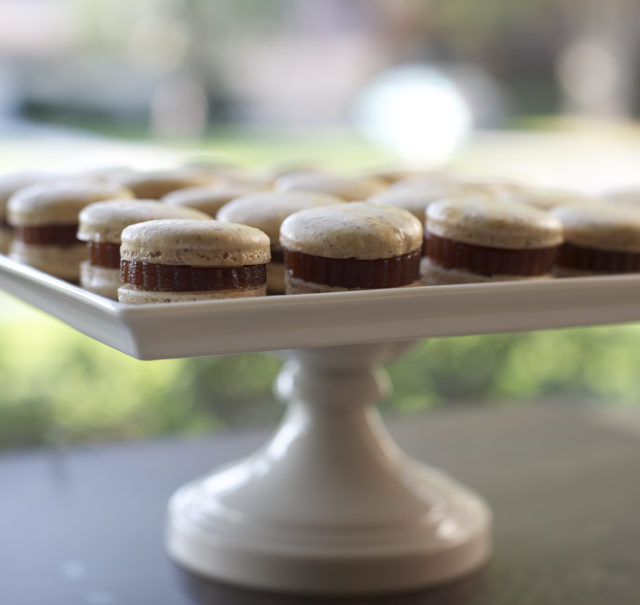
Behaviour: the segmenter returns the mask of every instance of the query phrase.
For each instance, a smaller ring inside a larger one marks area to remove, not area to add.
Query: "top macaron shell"
[[[426,230],[435,235],[462,243],[494,248],[515,249],[528,249],[552,247],[562,244],[563,239],[562,224],[557,218],[544,211],[522,204],[499,201],[481,196],[465,196],[435,202],[428,207],[427,212]]]
[[[35,184],[19,190],[10,197],[8,204],[8,220],[10,224],[18,226],[38,226],[77,223],[80,211],[89,204],[104,200],[119,199],[133,199],[132,192],[124,187],[107,183],[95,181],[54,181]]]
[[[21,172],[4,175],[0,179],[0,216],[3,217],[6,215],[8,200],[19,190],[47,179],[53,179],[52,175],[44,173],[34,172]]]
[[[247,226],[210,220],[164,219],[140,223],[125,228],[122,233],[121,258],[126,261],[136,261],[168,265],[185,265],[205,267],[221,267],[266,264],[271,259],[269,238],[259,230]]]
[[[440,183],[436,182],[431,184],[405,188],[394,188],[393,186],[389,189],[373,196],[367,200],[370,203],[381,205],[389,205],[401,208],[411,213],[422,222],[425,220],[426,208],[435,201],[451,195],[459,191],[461,186],[457,183],[452,182],[446,183]]]
[[[279,193],[275,192],[266,192],[256,193],[241,197],[230,202],[221,208],[216,218],[221,221],[244,224],[257,228],[267,234],[274,248],[279,248],[280,226],[287,217],[296,212],[306,209],[316,207],[347,203],[334,195],[318,192],[291,191]]]
[[[278,178],[274,184],[274,190],[279,192],[292,191],[317,191],[335,195],[347,201],[362,201],[384,190],[389,186],[382,178],[372,177],[344,176],[322,172],[303,172],[290,174]]]
[[[130,225],[151,220],[174,218],[200,220],[212,220],[209,215],[187,207],[173,206],[152,200],[134,200],[128,201],[112,200],[92,204],[84,208],[79,214],[80,224],[77,238],[83,241],[120,243],[122,231]]]
[[[190,207],[206,213],[214,218],[221,207],[233,200],[242,196],[255,192],[257,188],[249,184],[241,184],[227,183],[223,184],[184,188],[173,191],[162,197],[161,201],[167,204],[178,206]]]
[[[568,243],[580,246],[610,251],[640,253],[640,209],[626,206],[612,206],[604,205],[579,207],[569,206],[561,206],[553,208],[550,213],[561,221],[564,229],[565,239]]]
[[[389,206],[382,206],[361,202],[313,208],[298,212],[288,217],[282,224],[280,232],[280,243],[284,249],[321,257],[338,259],[355,258],[366,260],[397,257],[416,251],[422,247],[423,229],[421,222],[407,211]]]

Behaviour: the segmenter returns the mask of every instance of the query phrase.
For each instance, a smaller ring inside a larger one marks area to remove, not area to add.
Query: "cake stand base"
[[[291,403],[280,428],[263,448],[246,459],[224,467],[180,489],[170,501],[167,534],[168,551],[176,562],[196,574],[249,588],[272,591],[314,594],[370,594],[418,589],[449,581],[473,572],[487,561],[490,551],[490,511],[478,496],[441,472],[410,459],[396,447],[371,404],[389,391],[388,378],[378,367],[409,348],[413,343],[385,343],[289,351],[284,354],[289,358],[277,382],[277,392]]]

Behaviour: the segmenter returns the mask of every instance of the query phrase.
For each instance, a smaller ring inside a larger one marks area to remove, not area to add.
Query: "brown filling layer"
[[[283,264],[284,262],[284,251],[281,249],[275,249],[271,246],[271,262],[275,263],[279,263]]]
[[[640,272],[640,253],[609,251],[576,245],[569,243],[565,243],[560,247],[556,264],[560,267],[582,271],[610,273],[631,273]]]
[[[396,257],[381,259],[365,260],[352,258],[342,259],[329,258],[305,254],[284,249],[284,259],[287,273],[293,277],[308,282],[326,285],[332,287],[372,289],[390,288],[409,285],[419,280],[419,274],[421,255],[421,250],[417,250],[408,254]]]
[[[2,217],[1,219],[0,217],[0,229],[11,230],[13,230],[13,228],[8,222],[6,217]]]
[[[122,281],[146,291],[188,292],[199,291],[234,290],[246,290],[255,288],[266,284],[266,264],[230,267],[199,267],[184,265],[166,265],[122,260],[120,264]]]
[[[58,225],[34,226],[14,226],[14,235],[16,239],[30,245],[55,245],[63,247],[76,245],[84,243],[76,238],[78,228],[78,224],[62,224]]]
[[[551,273],[556,258],[558,247],[552,247],[532,249],[501,249],[463,243],[438,236],[427,232],[425,238],[425,253],[433,262],[446,269],[458,269],[485,276],[500,275],[527,276],[537,276]]]
[[[120,244],[109,243],[87,242],[90,262],[91,265],[105,268],[118,269],[120,268]]]

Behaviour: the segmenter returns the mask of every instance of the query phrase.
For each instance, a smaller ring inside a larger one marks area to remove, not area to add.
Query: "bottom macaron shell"
[[[120,277],[120,269],[95,266],[90,264],[89,261],[84,261],[80,267],[80,286],[87,290],[116,301],[118,300],[118,289],[122,284]]]
[[[422,278],[422,285],[428,286],[466,284],[473,283],[484,283],[506,281],[537,280],[542,279],[549,279],[555,277],[551,274],[536,276],[494,275],[488,276],[472,273],[464,270],[456,269],[446,269],[435,263],[426,256],[421,261],[420,271]]]
[[[87,248],[84,243],[70,246],[40,245],[34,245],[26,244],[18,240],[14,240],[11,245],[9,257],[13,260],[28,265],[55,277],[74,282],[78,282],[80,273],[80,264],[87,259]]]
[[[269,294],[285,294],[285,268],[283,263],[278,263],[272,262],[267,265],[267,290]]]
[[[314,283],[305,281],[286,274],[285,277],[286,294],[289,295],[306,294],[335,292],[356,291],[362,291],[364,288],[355,288],[351,289],[340,287]],[[417,287],[422,284],[418,281],[399,287],[402,288]]]
[[[129,284],[124,284],[118,290],[118,299],[120,303],[129,304],[167,303],[200,301],[204,300],[225,299],[248,298],[266,296],[266,285],[262,285],[252,289],[238,290],[220,290],[204,291],[182,292],[160,291],[149,291],[137,289]]]
[[[13,231],[10,229],[0,227],[0,254],[8,254],[10,249],[11,244],[13,240]]]

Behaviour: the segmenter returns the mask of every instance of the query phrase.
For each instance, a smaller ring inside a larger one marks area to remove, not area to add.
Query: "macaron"
[[[433,181],[433,182],[402,188],[392,187],[367,199],[368,202],[381,205],[388,205],[398,207],[410,212],[422,222],[424,222],[426,209],[431,203],[444,197],[449,197],[458,193],[462,190],[462,186],[458,183],[454,181]]]
[[[121,238],[121,277],[124,284],[117,290],[120,303],[135,304],[194,301],[262,296],[266,295],[267,264],[270,260],[269,241],[267,235],[258,230],[247,226],[211,220],[166,219],[135,224],[124,229]]]
[[[7,174],[0,177],[0,254],[8,254],[10,246],[13,239],[13,229],[7,219],[7,206],[9,198],[20,189],[34,184],[44,180],[51,179],[53,175],[35,172],[23,172]]]
[[[175,170],[125,173],[114,178],[114,181],[131,190],[136,198],[158,200],[170,192],[184,188],[209,185],[218,181],[217,177],[199,172],[194,172],[187,169],[177,169]]]
[[[425,285],[436,285],[547,278],[552,277],[555,257],[562,240],[562,225],[558,219],[543,211],[521,204],[511,203],[480,196],[464,196],[435,202],[428,207],[425,229],[425,256],[422,262],[421,271]]]
[[[113,200],[91,204],[80,211],[77,239],[86,242],[88,258],[80,264],[80,285],[86,289],[114,300],[118,299],[117,292],[122,283],[120,279],[120,256],[121,232],[130,225],[152,220],[175,218],[199,220],[212,220],[209,215],[187,207],[174,206],[151,200]]]
[[[184,188],[169,193],[161,198],[161,201],[171,205],[189,207],[200,211],[214,217],[222,207],[230,201],[258,190],[255,186],[244,184],[224,183],[226,184]]]
[[[632,206],[640,208],[640,188],[636,188],[615,190],[607,193],[603,196],[605,202],[613,205]]]
[[[293,191],[317,191],[335,195],[347,201],[362,201],[386,189],[389,185],[382,179],[377,177],[347,176],[325,172],[307,171],[285,175],[277,179],[274,184],[273,189],[278,192]]]
[[[524,187],[511,193],[507,201],[513,201],[529,205],[544,210],[549,210],[557,206],[570,206],[601,205],[604,201],[597,197],[586,195],[564,190],[540,188],[528,188]]]
[[[9,250],[11,258],[57,277],[75,282],[79,279],[80,263],[88,257],[85,243],[77,239],[79,215],[83,208],[95,202],[112,199],[129,199],[133,197],[130,190],[110,183],[84,180],[72,181],[63,180],[35,184],[19,190],[8,201],[8,220],[14,229],[14,239]]]
[[[295,213],[284,220],[280,230],[280,242],[284,252],[286,294],[317,293],[416,286],[420,284],[419,268],[422,249],[423,229],[421,222],[410,213],[399,208],[371,204],[364,201],[312,208]]]
[[[640,272],[640,208],[625,206],[593,206],[561,206],[553,208],[550,212],[554,217],[560,220],[563,226],[565,243],[561,246],[556,262],[555,274],[559,277],[569,277]]]
[[[267,268],[267,288],[269,293],[276,294],[281,294],[285,292],[285,281],[284,256],[279,240],[281,224],[287,217],[296,212],[310,208],[345,203],[342,199],[330,194],[317,192],[291,191],[282,193],[270,192],[263,192],[250,194],[239,198],[223,206],[218,213],[216,218],[221,221],[244,224],[259,229],[269,237],[271,242],[271,261]]]

